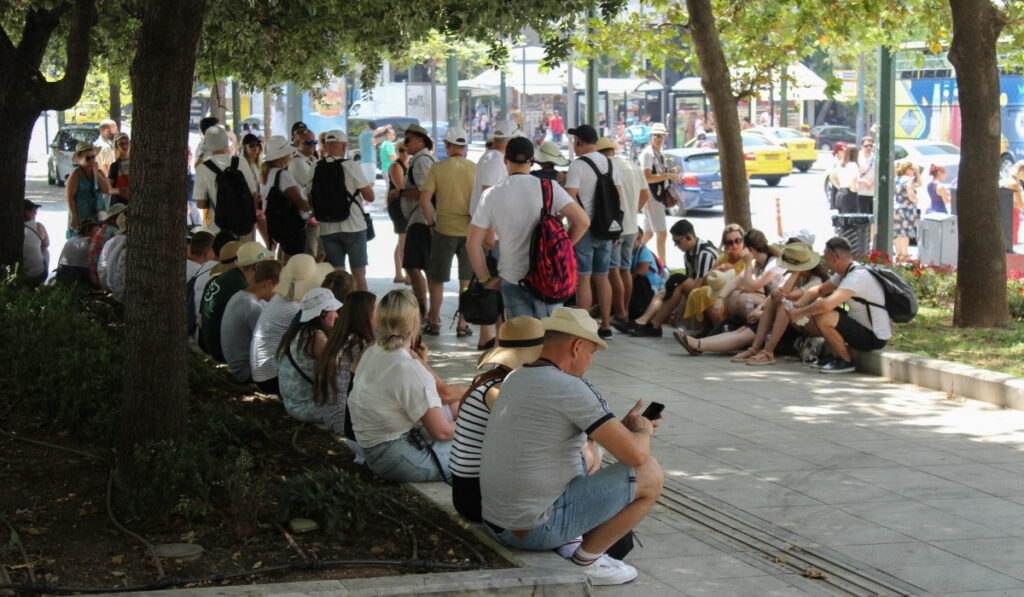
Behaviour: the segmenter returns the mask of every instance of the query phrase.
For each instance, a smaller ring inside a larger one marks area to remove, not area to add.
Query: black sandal
[[[698,344],[696,349],[690,346],[688,342],[688,337],[685,331],[686,330],[678,329],[673,332],[674,338],[678,341],[691,356],[698,356],[704,353],[700,348],[700,339],[698,339]]]
[[[481,351],[485,351],[490,349],[494,347],[496,343],[496,337],[492,337],[491,339],[483,344],[482,345],[478,344],[477,349]]]

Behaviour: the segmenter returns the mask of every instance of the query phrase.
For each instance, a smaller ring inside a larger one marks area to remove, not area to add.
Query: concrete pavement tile
[[[994,590],[1003,589],[1024,589],[1024,582],[997,572],[990,568],[969,562],[958,565],[954,570],[942,565],[912,566],[897,566],[884,570],[893,576],[933,593],[939,594],[960,591]]]
[[[940,541],[935,542],[936,546],[954,553],[964,558],[993,569],[1024,582],[1024,567],[1022,563],[1024,559],[1024,544],[1018,536],[1004,538]]]
[[[804,538],[811,543],[834,547],[852,545],[868,545],[885,543],[904,542],[911,539],[906,535],[882,525],[866,520],[829,506],[791,506],[787,507],[752,508],[747,511],[755,515]]]
[[[870,454],[843,445],[828,441],[822,441],[816,438],[810,438],[806,441],[772,445],[773,448],[783,453],[803,459],[815,464],[824,469],[868,468],[872,467],[891,466],[891,462]]]
[[[730,554],[717,553],[708,555],[674,557],[646,560],[642,566],[661,581],[685,591],[691,583],[704,580],[742,578],[764,576],[767,572],[742,561]],[[779,571],[784,571],[780,566]]]
[[[852,469],[847,471],[849,475],[913,499],[927,498],[963,498],[980,497],[974,489],[966,486],[910,467],[897,465],[887,467],[865,468]]]
[[[924,498],[920,501],[959,517],[1016,535],[1024,535],[1024,506],[1009,499],[988,496],[979,498],[959,499],[933,499]],[[1024,561],[1024,551],[1022,551],[1020,560]]]
[[[798,576],[788,575],[766,575],[751,577],[723,579],[699,580],[678,586],[684,593],[690,597],[790,597],[808,593],[790,583],[798,583],[802,581]]]
[[[639,575],[637,579],[625,585],[593,587],[594,594],[603,597],[632,597],[638,595],[646,597],[684,597],[686,593],[661,581],[642,569],[638,568]],[[637,562],[630,562],[635,566]]]
[[[835,470],[814,470],[768,473],[759,473],[758,476],[813,497],[827,504],[842,504],[905,500],[905,497],[878,486],[836,471]]]
[[[917,539],[928,542],[943,540],[1006,537],[1008,531],[992,529],[919,502],[905,501],[844,505],[839,507],[846,512]]]
[[[692,534],[673,528],[671,533],[648,534],[641,532],[639,538],[644,547],[637,546],[629,556],[629,560],[643,563],[649,560],[657,560],[683,557],[708,556],[722,553],[718,548],[700,540],[697,533]],[[694,531],[706,530],[702,528],[693,528]]]
[[[933,447],[954,453],[978,463],[998,465],[1011,464],[1018,464],[1024,462],[1024,444],[1005,445],[993,442],[986,442],[975,440],[971,438],[963,437],[956,441],[949,439],[919,440],[918,443],[925,446]]]
[[[804,460],[794,457],[749,442],[747,443],[728,446],[694,447],[690,449],[697,453],[714,459],[736,468],[749,472],[806,470],[813,468],[812,464]]]
[[[971,560],[936,546],[945,543],[941,541],[933,545],[916,541],[905,541],[903,542],[862,545],[854,545],[844,546],[841,551],[845,554],[863,562],[869,566],[884,570],[893,566],[911,567],[937,565],[952,567]]]
[[[941,597],[1024,597],[1024,589],[996,589],[992,590],[944,593]]]
[[[731,505],[741,509],[776,506],[817,505],[819,501],[806,495],[756,477],[741,475],[734,475],[717,478],[692,478],[687,480],[687,484]]]
[[[929,466],[920,467],[923,471],[979,490],[1000,497],[1024,498],[1024,477],[993,466],[982,464],[970,464],[968,465],[951,465]]]

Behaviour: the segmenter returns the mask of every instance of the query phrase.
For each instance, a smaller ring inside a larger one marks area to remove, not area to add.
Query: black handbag
[[[477,280],[475,276],[471,280],[468,287],[459,296],[459,311],[467,323],[477,325],[491,325],[495,324],[503,310],[503,302],[500,290],[487,288]]]
[[[366,225],[366,241],[372,241],[375,237],[375,232],[373,224],[373,220],[369,214],[364,212],[363,214]]]

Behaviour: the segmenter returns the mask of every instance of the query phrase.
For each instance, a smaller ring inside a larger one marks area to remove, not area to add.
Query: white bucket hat
[[[267,142],[264,157],[264,161],[273,161],[291,154],[294,148],[284,136],[276,135],[270,137]]]
[[[319,316],[326,311],[336,311],[342,307],[342,303],[335,297],[331,290],[322,287],[318,287],[310,290],[305,294],[301,302],[301,311],[300,322],[307,322],[312,320]]]

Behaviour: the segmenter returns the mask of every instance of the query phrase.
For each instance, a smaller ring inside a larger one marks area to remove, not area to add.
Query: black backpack
[[[295,239],[297,235],[304,232],[305,223],[293,201],[280,190],[279,183],[282,170],[279,169],[277,173],[273,184],[267,193],[265,210],[269,235],[272,241],[279,242],[286,242]]]
[[[597,178],[594,191],[594,212],[589,229],[593,237],[599,240],[616,240],[621,236],[623,215],[618,191],[613,180],[612,160],[608,158],[608,171],[602,175],[592,160],[582,155],[580,159],[589,165],[594,172]]]
[[[854,300],[868,306],[869,322],[871,318],[871,306],[883,308],[887,311],[891,320],[897,323],[906,323],[911,321],[915,316],[918,310],[918,303],[912,287],[898,274],[886,267],[875,264],[859,264],[853,267],[862,267],[868,270],[881,286],[884,294],[884,305],[880,305],[856,296],[850,297]]]
[[[344,160],[321,160],[315,165],[311,186],[310,197],[315,217],[321,222],[339,222],[348,220],[353,197],[347,192],[345,174],[343,164]]]
[[[252,231],[257,220],[255,205],[251,192],[244,176],[239,167],[239,156],[234,156],[228,168],[221,170],[210,158],[202,163],[214,173],[216,177],[217,199],[214,208],[214,221],[218,228],[230,231],[240,236],[248,234]]]

